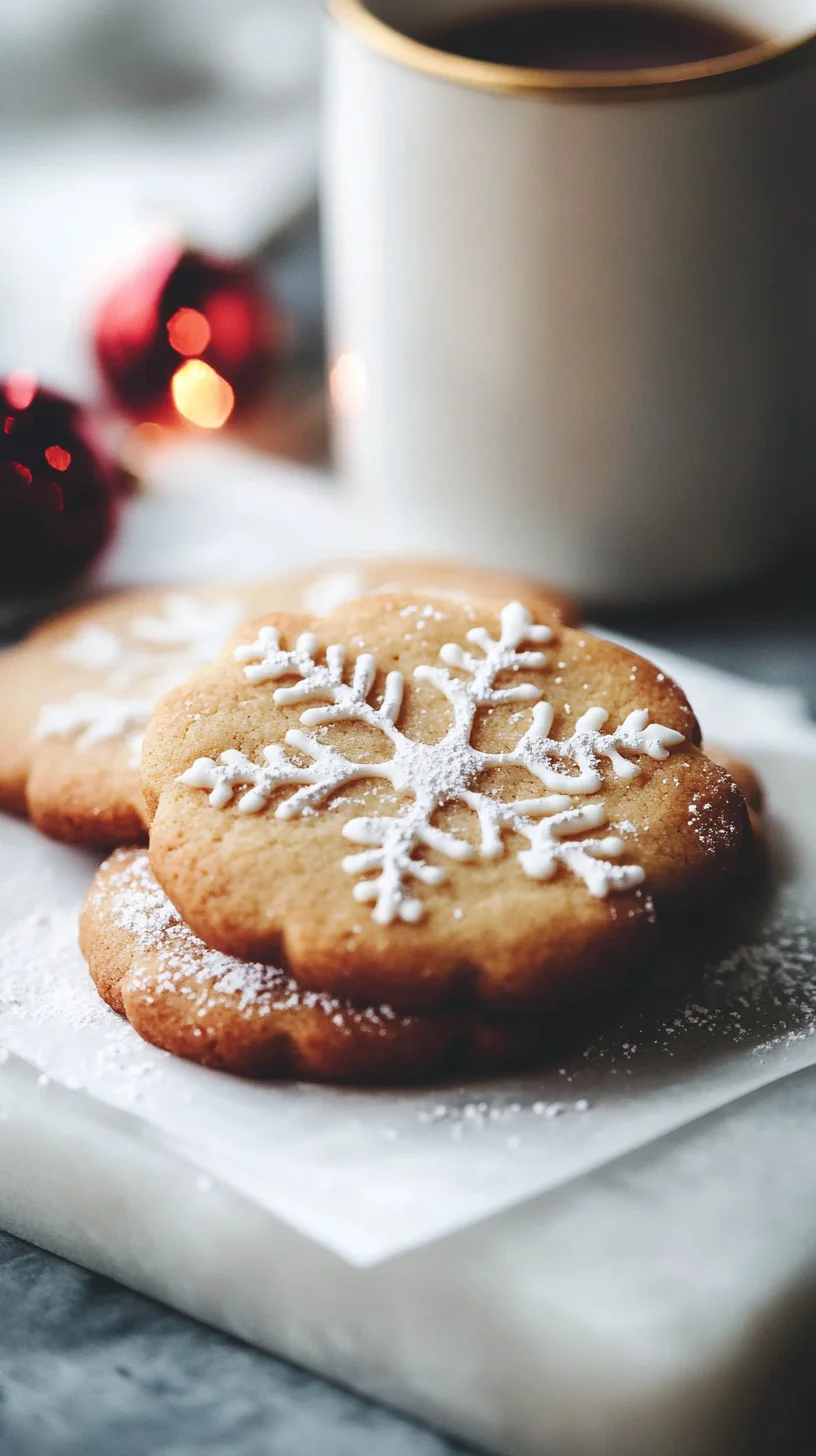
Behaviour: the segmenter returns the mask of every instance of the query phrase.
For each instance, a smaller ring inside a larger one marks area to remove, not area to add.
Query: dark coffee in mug
[[[760,43],[765,37],[724,17],[694,9],[628,0],[576,0],[572,3],[553,3],[531,8],[512,10],[432,32],[424,38],[437,49],[475,60],[515,66],[562,71],[611,71],[664,67],[709,60],[742,51]]]

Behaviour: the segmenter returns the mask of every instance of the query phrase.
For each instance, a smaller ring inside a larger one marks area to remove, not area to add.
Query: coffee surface
[[[571,71],[611,71],[663,67],[707,60],[739,52],[760,43],[765,37],[723,17],[667,5],[638,3],[634,0],[577,0],[508,12],[432,32],[423,39],[438,49],[475,60],[539,69]]]

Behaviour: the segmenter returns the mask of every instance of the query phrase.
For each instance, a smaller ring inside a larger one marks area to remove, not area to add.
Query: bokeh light
[[[0,384],[0,601],[58,588],[77,579],[110,537],[117,513],[118,499],[124,483],[121,467],[111,453],[98,418],[74,400],[38,386],[32,374],[17,370]]]
[[[209,365],[200,359],[191,359],[177,370],[173,376],[171,387],[173,401],[177,411],[186,421],[206,429],[217,429],[222,427],[230,417],[235,403],[235,395],[231,385]]]
[[[365,408],[368,397],[368,375],[363,359],[357,354],[348,352],[340,355],[330,372],[329,380],[331,397],[334,408],[339,415],[350,418],[358,416]]]
[[[29,371],[20,370],[8,375],[5,382],[5,390],[7,401],[14,410],[25,410],[30,406],[37,389],[37,383],[36,376]]]
[[[211,339],[211,329],[207,318],[198,310],[191,308],[179,308],[167,324],[168,339],[173,349],[178,353],[186,357],[194,357],[203,353]]]
[[[109,393],[116,406],[136,422],[151,421],[170,426],[178,424],[180,415],[206,428],[219,428],[233,412],[250,409],[268,387],[284,346],[282,315],[266,290],[264,280],[255,261],[221,259],[177,245],[159,248],[103,299],[96,319],[95,342],[97,359]],[[178,373],[185,360],[201,360],[211,372]]]
[[[72,458],[70,452],[58,445],[54,445],[45,449],[45,459],[52,468],[60,472],[66,471],[70,466]]]

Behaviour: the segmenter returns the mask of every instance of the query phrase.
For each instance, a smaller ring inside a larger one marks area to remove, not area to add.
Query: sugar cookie
[[[145,831],[139,777],[140,744],[155,702],[167,688],[213,658],[243,616],[267,604],[268,584],[224,588],[131,593],[99,599],[51,619],[0,659],[0,807],[28,814],[41,830],[66,841],[101,845],[136,841]]]
[[[745,802],[732,778],[700,752],[698,725],[683,693],[661,671],[627,650],[515,603],[467,603],[416,594],[361,598],[318,620],[272,612],[239,630],[220,659],[162,699],[148,730],[142,767],[154,873],[185,920],[208,945],[242,958],[286,965],[299,984],[365,1005],[385,1002],[415,1010],[479,1005],[507,1011],[540,1010],[580,999],[630,976],[655,944],[660,909],[688,910],[735,882],[751,835]]]
[[[765,795],[764,787],[755,769],[743,760],[733,755],[730,750],[706,742],[705,749],[707,756],[724,769],[736,783],[746,801],[753,837],[754,854],[748,857],[745,868],[746,877],[751,878],[761,873],[766,866],[768,852]]]
[[[396,578],[421,583],[430,576],[445,591],[480,593],[489,582],[528,596],[533,605],[564,614],[573,609],[566,597],[523,579],[451,563],[391,559],[359,563],[340,561],[274,580],[215,588],[195,586],[174,591],[157,590],[100,598],[50,619],[18,647],[0,656],[0,808],[19,814],[29,813],[40,829],[58,839],[99,845],[128,844],[144,837],[144,818],[138,772],[141,739],[155,701],[166,689],[218,654],[225,638],[244,617],[265,609],[314,610],[314,602],[337,603],[372,587],[385,587]]]
[[[233,1073],[257,1077],[285,1077],[334,1082],[398,1083],[426,1079],[449,1072],[493,1074],[527,1065],[569,1030],[568,1024],[527,1017],[493,1018],[472,1013],[405,1016],[386,1006],[361,1009],[321,993],[302,991],[285,972],[211,952],[189,931],[153,878],[145,850],[118,850],[100,869],[86,901],[81,922],[81,944],[100,995],[147,1041],[185,1059]]]
[[[554,614],[565,624],[570,625],[580,620],[579,606],[574,599],[546,584],[518,575],[446,560],[403,557],[382,558],[347,558],[327,562],[312,570],[280,577],[273,600],[268,603],[269,608],[301,611],[309,615],[324,616],[342,604],[367,594],[417,592],[463,600],[470,598],[501,599],[521,598],[536,611],[540,609],[548,616]]]

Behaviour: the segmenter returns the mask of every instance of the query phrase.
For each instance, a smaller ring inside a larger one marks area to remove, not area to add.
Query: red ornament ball
[[[121,471],[95,437],[93,422],[84,409],[72,400],[38,387],[32,375],[19,373],[7,377],[0,388],[0,596],[10,598],[63,586],[81,574],[109,539],[114,526]]]
[[[136,419],[170,423],[181,418],[206,428],[219,428],[236,408],[248,405],[260,394],[280,349],[283,328],[277,310],[264,291],[254,268],[248,263],[220,260],[193,250],[165,247],[158,251],[110,294],[99,309],[95,338],[97,361],[112,397],[123,411]]]

